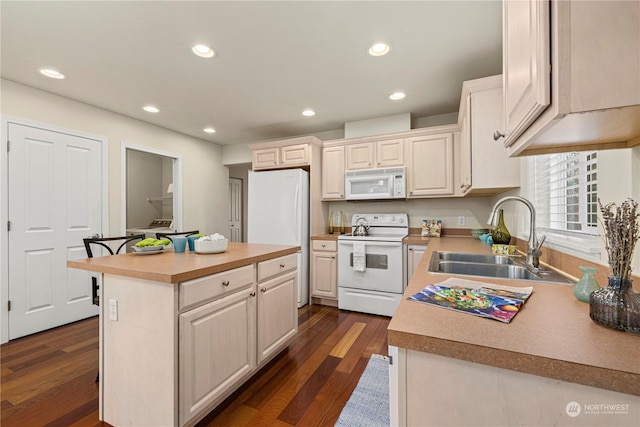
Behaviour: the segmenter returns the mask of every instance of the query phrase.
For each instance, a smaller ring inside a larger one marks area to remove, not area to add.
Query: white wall
[[[13,117],[104,136],[108,139],[109,215],[109,233],[119,233],[126,228],[121,222],[121,142],[182,155],[183,165],[182,191],[183,197],[183,229],[198,229],[206,233],[223,232],[227,227],[228,171],[222,164],[222,147],[214,143],[194,138],[153,125],[9,81],[1,80],[2,96],[0,107],[0,113]]]
[[[485,197],[470,197],[466,198],[427,199],[400,201],[360,202],[331,202],[328,208],[332,211],[342,211],[346,214],[347,225],[351,225],[351,218],[354,213],[407,213],[409,217],[409,227],[414,228],[422,228],[422,219],[442,219],[444,228],[487,228],[486,221],[491,210],[490,199]],[[461,215],[464,219],[465,225],[458,225],[458,219]]]

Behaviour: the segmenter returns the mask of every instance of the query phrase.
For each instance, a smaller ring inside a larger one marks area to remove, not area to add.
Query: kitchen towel
[[[355,241],[353,244],[353,267],[354,271],[360,272],[364,272],[366,269],[366,261],[365,242]]]

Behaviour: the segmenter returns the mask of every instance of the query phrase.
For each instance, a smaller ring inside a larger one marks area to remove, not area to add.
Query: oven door
[[[403,290],[403,254],[401,242],[386,242],[366,240],[365,245],[366,263],[364,272],[353,270],[353,246],[354,240],[339,240],[338,245],[338,287],[397,293],[401,294]]]

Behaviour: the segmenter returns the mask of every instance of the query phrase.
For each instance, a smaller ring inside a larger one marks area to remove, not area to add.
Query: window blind
[[[591,234],[597,234],[597,152],[573,152],[565,153],[535,156],[535,195],[538,227]]]

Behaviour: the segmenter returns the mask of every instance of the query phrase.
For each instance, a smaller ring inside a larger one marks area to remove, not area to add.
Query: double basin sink
[[[559,274],[550,270],[539,270],[535,271],[525,265],[523,261],[519,261],[514,257],[505,256],[501,255],[434,251],[432,254],[429,266],[429,272],[487,277],[550,282],[566,284],[573,284],[570,280]]]

